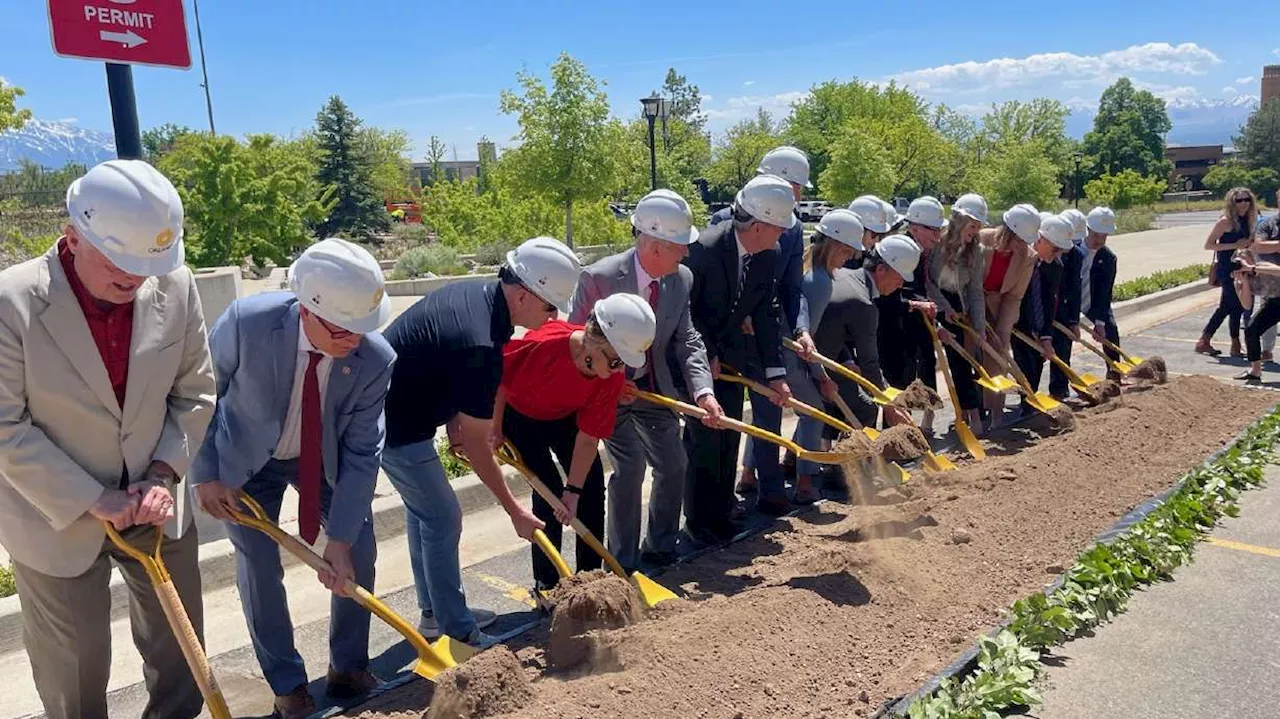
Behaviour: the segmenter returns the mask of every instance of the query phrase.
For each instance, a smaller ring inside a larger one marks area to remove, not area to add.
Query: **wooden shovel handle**
[[[231,719],[232,715],[226,703],[199,639],[172,581],[167,581],[154,587],[164,613],[179,645],[183,655],[212,716],[216,719]]]

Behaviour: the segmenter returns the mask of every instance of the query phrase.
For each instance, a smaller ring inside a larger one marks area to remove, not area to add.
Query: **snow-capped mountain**
[[[1166,108],[1173,126],[1166,141],[1173,145],[1201,145],[1216,144],[1231,145],[1233,137],[1257,106],[1257,97],[1249,95],[1238,95],[1228,98],[1185,100],[1179,99],[1168,102]],[[1069,136],[1079,138],[1092,129],[1096,108],[1075,108],[1066,120],[1066,129]]]
[[[0,133],[0,173],[18,168],[21,160],[26,160],[48,168],[60,168],[72,162],[89,166],[116,157],[113,134],[78,126],[72,121],[52,121],[32,119],[19,130]]]

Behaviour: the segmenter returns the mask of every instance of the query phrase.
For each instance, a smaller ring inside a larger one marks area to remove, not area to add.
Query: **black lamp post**
[[[651,190],[656,190],[656,160],[655,137],[655,121],[663,112],[664,100],[655,94],[641,99],[644,115],[648,123],[648,127],[651,173]]]
[[[1081,164],[1083,156],[1081,152],[1077,151],[1074,155],[1075,172],[1073,193],[1074,197],[1074,206],[1078,209],[1081,190]]]

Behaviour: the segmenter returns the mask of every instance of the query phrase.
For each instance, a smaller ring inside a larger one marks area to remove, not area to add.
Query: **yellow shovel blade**
[[[446,635],[430,645],[432,650],[431,654],[421,653],[413,668],[414,673],[430,681],[435,681],[439,674],[458,665],[477,654],[479,650],[460,642],[456,642]]]
[[[888,385],[879,391],[890,401],[892,401],[902,394],[903,391],[891,386]]]
[[[803,450],[796,453],[798,458],[820,464],[842,464],[857,459],[852,453],[844,452]]]
[[[928,452],[925,457],[925,465],[930,469],[934,471],[951,471],[956,469],[954,463],[944,456],[936,454],[932,452]]]
[[[873,428],[868,427],[864,427],[862,431],[866,437],[874,442],[880,436],[880,432]]]
[[[1013,379],[1004,375],[989,375],[976,380],[979,385],[998,393],[1007,393],[1016,390],[1018,386],[1017,382]]]
[[[1131,364],[1123,360],[1113,360],[1112,364],[1116,371],[1120,372],[1120,374],[1126,376],[1132,372],[1135,369],[1136,365]]]
[[[676,594],[639,572],[635,572],[630,577],[632,584],[640,595],[646,607],[651,608],[663,602],[678,599]]]
[[[986,459],[985,451],[980,442],[967,423],[957,418],[955,425],[955,429],[958,437],[968,453],[976,460],[982,461]]]
[[[882,456],[877,455],[871,459],[878,475],[891,482],[897,482],[900,484],[906,484],[910,479],[911,475],[905,468],[901,467],[898,463],[885,460]]]
[[[1090,373],[1085,372],[1078,375],[1083,384],[1087,386],[1095,384],[1104,380]]]
[[[1035,409],[1044,413],[1050,412],[1062,404],[1059,401],[1047,394],[1042,392],[1038,392],[1026,398],[1027,403]]]

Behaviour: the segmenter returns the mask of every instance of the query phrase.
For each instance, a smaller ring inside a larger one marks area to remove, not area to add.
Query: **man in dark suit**
[[[1059,258],[1071,247],[1071,225],[1067,220],[1057,216],[1049,216],[1041,223],[1038,236],[1032,244],[1036,257],[1036,264],[1027,290],[1023,298],[1018,321],[1015,327],[1038,344],[1043,353],[1019,340],[1015,340],[1012,345],[1015,360],[1033,388],[1038,390],[1046,355],[1053,355],[1052,324],[1056,314],[1063,274],[1063,265]],[[1023,401],[1024,412],[1030,409]]]
[[[690,302],[691,320],[705,342],[713,376],[718,377],[722,363],[756,378],[766,380],[782,401],[791,395],[781,354],[781,321],[774,301],[776,248],[780,234],[795,224],[793,187],[784,179],[762,174],[748,182],[735,198],[732,220],[715,225],[702,234],[685,261],[694,276]],[[737,531],[730,519],[735,505],[733,483],[739,447],[739,435],[690,422],[685,425],[685,446],[690,459],[686,489],[686,530],[697,539],[711,544],[732,537]],[[757,507],[776,516],[789,510],[781,476],[761,477]],[[727,417],[742,418],[744,395],[740,385],[717,380],[713,390]],[[777,465],[777,446],[765,443],[754,443],[755,466]]]
[[[1115,216],[1113,211],[1105,207],[1095,207],[1086,218],[1087,235],[1077,248],[1082,253],[1081,276],[1081,312],[1092,324],[1092,333],[1096,339],[1105,339],[1113,344],[1119,345],[1118,327],[1112,308],[1113,290],[1117,272],[1117,258],[1114,252],[1106,246],[1108,236],[1115,232]],[[1109,369],[1107,378],[1118,381],[1120,377],[1117,372]],[[1119,359],[1119,354],[1108,348],[1105,353],[1113,360]]]
[[[1052,343],[1055,353],[1066,362],[1070,363],[1074,340],[1080,336],[1079,320],[1082,303],[1082,268],[1085,258],[1081,245],[1087,235],[1087,218],[1080,210],[1068,209],[1059,215],[1071,225],[1071,238],[1073,246],[1064,252],[1061,258],[1062,268],[1062,279],[1054,319],[1060,324],[1068,328],[1069,333],[1052,327]],[[1067,398],[1070,392],[1069,380],[1065,373],[1056,366],[1050,366],[1049,393],[1059,400]]]

